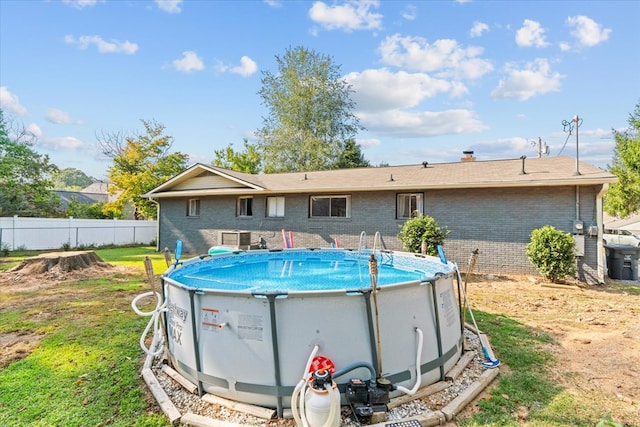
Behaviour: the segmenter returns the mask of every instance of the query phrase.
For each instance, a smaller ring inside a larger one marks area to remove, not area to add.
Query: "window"
[[[405,193],[403,194],[398,194],[397,198],[396,219],[406,219],[414,217],[423,214],[423,193]]]
[[[350,218],[350,196],[315,196],[310,198],[310,217],[319,217],[342,218]]]
[[[252,210],[252,206],[253,198],[251,197],[239,197],[238,200],[238,205],[237,212],[238,216],[249,217],[253,215]]]
[[[284,217],[285,211],[285,197],[281,196],[277,197],[267,197],[267,210],[266,217]]]
[[[200,216],[200,199],[189,199],[187,205],[187,216],[190,217],[196,217]]]

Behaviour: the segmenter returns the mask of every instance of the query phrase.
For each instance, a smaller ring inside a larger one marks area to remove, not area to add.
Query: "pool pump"
[[[387,411],[390,400],[389,393],[396,388],[385,378],[379,378],[374,381],[372,380],[364,381],[360,379],[352,379],[346,384],[345,397],[351,408],[354,415],[360,420],[366,421],[372,417],[374,413],[383,412]]]

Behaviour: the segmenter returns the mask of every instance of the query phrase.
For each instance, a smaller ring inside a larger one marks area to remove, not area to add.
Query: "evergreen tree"
[[[340,156],[338,160],[333,168],[340,169],[363,167],[370,167],[370,162],[365,159],[360,147],[352,138],[346,141],[343,151]]]

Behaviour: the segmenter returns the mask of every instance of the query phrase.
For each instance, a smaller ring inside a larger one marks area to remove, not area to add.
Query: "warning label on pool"
[[[202,308],[202,314],[201,321],[203,330],[207,331],[218,330],[222,328],[223,326],[220,321],[219,316],[219,310],[215,309],[207,308]]]
[[[258,315],[240,314],[239,313],[238,318],[237,332],[240,339],[263,341],[263,317]]]

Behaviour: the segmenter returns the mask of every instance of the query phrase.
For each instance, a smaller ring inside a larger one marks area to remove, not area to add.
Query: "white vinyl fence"
[[[54,218],[32,218],[15,216],[13,217],[0,217],[0,249],[16,250],[20,249],[33,250],[62,249],[65,245],[71,248],[91,246],[138,244],[148,244],[157,239],[157,221],[81,219],[69,218],[60,219]]]

